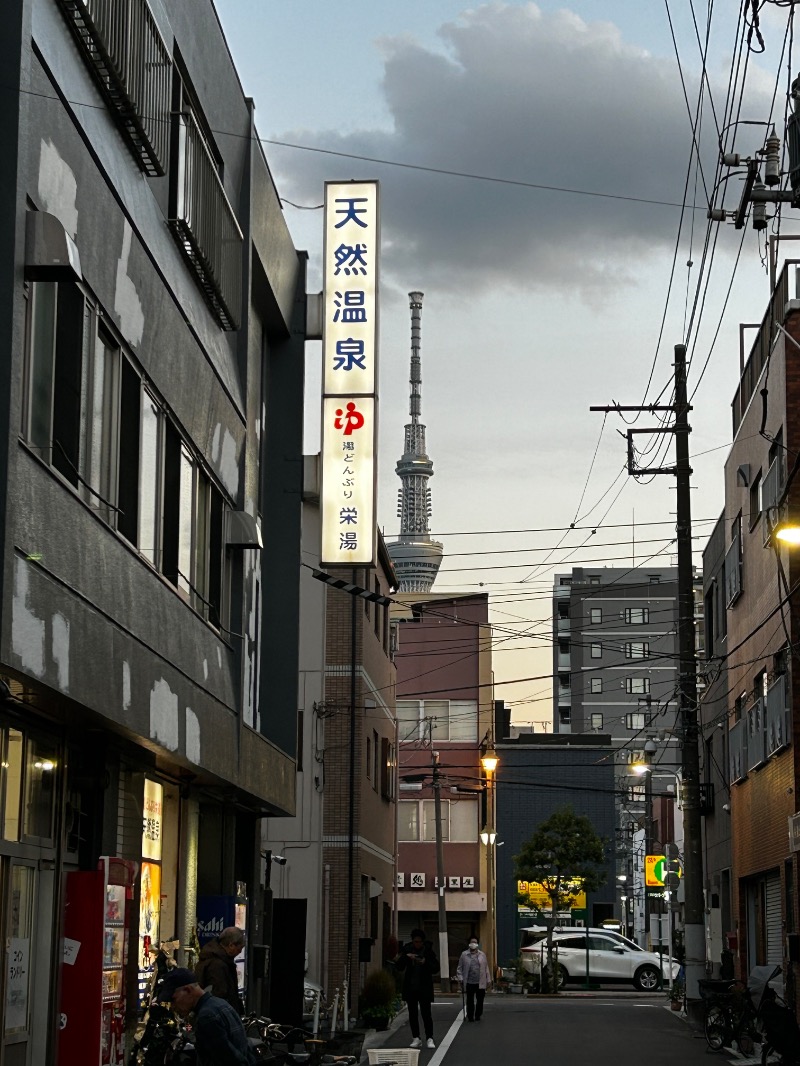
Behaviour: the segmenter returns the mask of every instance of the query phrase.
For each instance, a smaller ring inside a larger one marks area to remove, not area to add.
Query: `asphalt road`
[[[600,992],[589,996],[565,995],[554,998],[531,998],[505,995],[487,996],[482,1022],[467,1024],[462,1015],[460,1000],[438,1000],[432,1007],[437,1050],[421,1049],[418,1066],[528,1066],[533,1063],[555,1066],[725,1066],[732,1062],[740,1066],[761,1061],[744,1059],[731,1052],[716,1055],[708,1051],[702,1032],[695,1032],[683,1016],[669,1010],[664,995],[624,995]],[[409,1047],[411,1036],[405,1011],[390,1033],[382,1034],[380,1044],[373,1037],[365,1047]]]

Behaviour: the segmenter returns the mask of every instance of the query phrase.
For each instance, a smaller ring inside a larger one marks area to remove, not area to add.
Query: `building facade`
[[[736,933],[732,905],[731,791],[728,766],[729,736],[729,703],[727,615],[725,588],[726,521],[723,514],[715,525],[703,552],[703,582],[705,622],[705,644],[703,656],[698,658],[698,673],[705,681],[699,708],[703,847],[706,864],[705,879],[707,925],[706,932],[706,957],[715,977],[731,972]]]
[[[440,598],[432,593],[405,597],[391,609],[398,629],[398,689],[397,706],[400,764],[399,832],[397,893],[400,940],[408,940],[412,929],[419,926],[439,950],[443,974],[454,976],[458,958],[473,934],[479,936],[491,963],[494,959],[494,839],[481,840],[481,831],[492,832],[493,816],[491,780],[487,780],[480,760],[493,741],[491,642],[487,594],[458,594]],[[440,942],[434,780],[440,789],[447,934],[446,954]]]
[[[750,351],[741,351],[741,379],[733,401],[733,442],[725,464],[724,528],[717,533],[725,554],[722,588],[726,613],[727,700],[714,717],[706,719],[706,727],[727,723],[728,771],[732,849],[731,920],[732,946],[739,975],[746,975],[756,964],[782,964],[790,990],[796,995],[798,956],[798,768],[798,693],[793,681],[798,625],[796,586],[800,573],[797,549],[783,545],[772,532],[781,520],[797,521],[797,488],[791,463],[800,443],[800,378],[796,356],[800,335],[800,304],[794,263],[783,267]]]
[[[497,770],[497,841],[503,845],[497,848],[497,936],[499,965],[513,967],[520,949],[520,930],[528,925],[542,924],[542,920],[521,911],[518,901],[518,885],[513,858],[539,826],[560,808],[571,806],[575,813],[589,818],[596,833],[607,842],[606,884],[588,898],[583,913],[574,917],[584,924],[597,925],[605,918],[617,917],[617,891],[615,849],[615,777],[612,745],[609,736],[600,734],[558,735],[523,733],[514,739],[505,738],[496,745],[499,762]],[[573,918],[565,914],[562,919],[567,925]]]
[[[382,966],[390,951],[394,932],[394,895],[396,843],[397,729],[395,714],[396,679],[388,602],[373,602],[328,586],[326,604],[324,699],[307,724],[314,742],[313,774],[316,788],[323,792],[322,891],[321,981],[329,998],[338,990],[347,994],[354,1015],[366,973]],[[383,539],[378,535],[378,568],[329,568],[331,575],[385,598],[396,588],[397,578]]]
[[[104,1041],[113,1062],[122,1061],[161,940],[179,941],[178,958],[191,966],[199,940],[226,918],[247,924],[249,942],[259,942],[263,868],[258,856],[260,819],[293,811],[296,746],[305,257],[294,249],[256,132],[252,102],[244,97],[211,0],[20,1],[9,7],[0,46],[7,83],[0,110],[6,157],[0,194],[0,426],[0,647],[3,834],[0,841],[1,1065],[84,1062],[95,1042]],[[106,879],[96,905],[76,927],[74,903],[99,876]],[[245,958],[242,969],[250,1003],[258,1003],[259,988]],[[80,1009],[65,1006],[75,986],[85,991]],[[12,975],[6,953],[26,960]],[[62,938],[85,947],[65,954]],[[92,963],[89,934],[101,945]]]

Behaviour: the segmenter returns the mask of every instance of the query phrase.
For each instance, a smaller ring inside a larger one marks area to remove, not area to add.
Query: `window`
[[[559,580],[559,587],[569,587],[572,583],[572,579],[568,577],[561,577]]]
[[[570,643],[563,641],[559,641],[558,647],[558,651],[561,656],[568,656],[570,653]]]
[[[645,784],[628,785],[628,797],[629,801],[634,803],[645,802],[646,798]]]
[[[600,576],[590,576],[590,585],[597,586],[600,584]]]
[[[625,714],[625,728],[631,730],[640,730],[646,728],[648,721],[648,716],[642,712],[633,712]]]
[[[650,647],[649,642],[629,642],[624,645],[625,657],[631,659],[644,659],[649,658],[650,652]]]
[[[478,803],[473,800],[461,800],[455,801],[441,800],[442,822],[442,837],[443,841],[474,843],[478,841]],[[435,802],[432,798],[419,801],[402,801],[398,804],[399,810],[399,840],[406,841],[432,842],[436,840]]]
[[[649,577],[649,584],[660,584],[660,575],[656,574],[651,574],[647,577]]]
[[[376,602],[374,604],[374,629],[375,635],[380,641],[381,632],[380,619],[381,605]],[[380,583],[378,577],[374,576],[374,590],[375,594],[380,595]]]
[[[381,776],[381,748],[380,739],[377,731],[373,730],[372,743],[373,761],[372,778],[373,788],[378,789]]]
[[[624,620],[626,624],[645,624],[649,623],[649,608],[626,608],[624,611]]]
[[[398,700],[396,709],[400,741],[404,742],[428,739],[432,741],[477,741],[477,723],[478,713],[477,702],[473,700],[438,700],[412,701]]]
[[[590,728],[593,730],[599,730],[603,728],[603,714],[598,712],[593,712],[590,716]]]
[[[590,678],[590,694],[598,694],[602,693],[603,689],[603,683],[601,678]]]
[[[602,623],[602,608],[590,608],[590,624],[594,625]]]
[[[89,296],[78,285],[32,281],[29,292],[29,320],[22,435],[30,447],[72,485],[86,504],[139,550],[143,557],[172,581],[197,612],[218,628],[222,623],[225,573],[224,499],[142,379]]]
[[[29,292],[29,320],[22,435],[33,450],[64,477],[102,518],[133,542],[136,535],[137,509],[139,413],[138,404],[139,379],[116,340],[100,321],[99,311],[78,285],[65,283],[31,282]]]
[[[590,646],[590,657],[596,659],[602,657],[602,643],[592,643]]]
[[[211,310],[224,330],[238,330],[241,315],[242,293],[242,234],[221,180],[222,160],[205,119],[190,88],[185,74],[179,70],[180,60],[176,55],[173,89],[173,125],[169,214],[169,223],[175,238]]]
[[[394,798],[395,790],[396,764],[396,752],[395,745],[386,737],[380,739],[381,762],[380,766],[379,789],[382,797],[388,799]]]
[[[221,625],[223,589],[223,500],[174,426],[167,420],[165,431],[162,571],[195,610],[215,626]]]
[[[365,762],[366,776],[368,780],[372,780],[372,738],[367,734],[365,746]]]
[[[419,823],[419,801],[399,801],[398,806],[398,833],[400,841],[416,841],[420,840]]]
[[[650,692],[650,678],[645,678],[627,677],[625,680],[625,686],[627,694],[645,694]]]
[[[761,515],[762,507],[762,473],[760,469],[752,480],[749,489],[749,527],[751,531],[758,523]]]

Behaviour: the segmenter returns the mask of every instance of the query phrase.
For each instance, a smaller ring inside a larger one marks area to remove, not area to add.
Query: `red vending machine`
[[[102,857],[96,871],[77,871],[66,874],[63,962],[59,1043],[59,1065],[64,1066],[121,1066],[124,1062],[125,971],[133,884],[137,870],[137,863],[113,857]]]

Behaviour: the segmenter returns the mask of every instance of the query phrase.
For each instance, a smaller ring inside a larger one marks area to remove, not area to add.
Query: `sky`
[[[626,477],[622,417],[589,412],[590,405],[669,403],[674,345],[688,343],[696,562],[723,504],[723,466],[731,438],[731,403],[739,378],[739,323],[760,322],[770,295],[764,234],[706,220],[709,199],[731,211],[740,201],[741,171],[719,166],[719,140],[744,157],[762,148],[770,120],[782,137],[792,62],[787,43],[788,7],[762,2],[757,26],[741,22],[739,0],[589,0],[464,4],[451,0],[214,0],[244,91],[255,100],[256,123],[295,244],[309,253],[309,292],[321,290],[322,199],[325,180],[380,179],[382,234],[378,522],[388,537],[396,534],[397,463],[408,413],[410,334],[408,292],[422,290],[422,411],[434,470],[432,533],[446,545],[434,591],[489,591],[495,634],[495,695],[512,703],[512,721],[552,729],[551,591],[554,574],[581,565],[674,564],[674,479]],[[306,451],[319,450],[320,345],[308,344]],[[664,435],[635,439],[645,462],[663,464]],[[797,214],[786,209],[768,232],[798,233]],[[644,414],[636,426],[658,425],[655,415]]]

